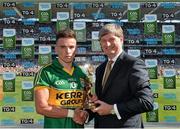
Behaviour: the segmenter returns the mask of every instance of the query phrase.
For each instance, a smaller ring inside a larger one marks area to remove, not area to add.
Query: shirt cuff
[[[113,104],[115,105],[113,107],[116,115],[119,120],[121,119],[121,117],[119,113],[117,108],[117,104]]]
[[[89,121],[89,112],[88,115],[85,121],[85,123],[86,125]]]

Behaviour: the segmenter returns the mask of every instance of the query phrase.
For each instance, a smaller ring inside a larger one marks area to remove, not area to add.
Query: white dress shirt
[[[113,107],[114,110],[116,115],[119,120],[121,119],[121,117],[117,108],[117,104],[114,104]],[[108,61],[112,60],[113,61],[112,66],[111,70],[112,68],[113,70],[113,67],[117,59],[122,52],[118,52],[120,53],[118,54],[112,59],[109,59],[108,57]]]

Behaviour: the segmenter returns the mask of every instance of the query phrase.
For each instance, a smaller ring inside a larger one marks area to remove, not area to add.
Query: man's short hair
[[[99,34],[99,41],[101,38],[102,37],[105,35],[110,33],[115,34],[115,36],[119,37],[123,37],[123,31],[120,25],[111,23],[109,24],[107,24],[100,29]]]
[[[60,38],[75,38],[76,40],[76,35],[74,31],[72,29],[68,28],[65,29],[60,31],[59,31],[56,36],[56,41]]]

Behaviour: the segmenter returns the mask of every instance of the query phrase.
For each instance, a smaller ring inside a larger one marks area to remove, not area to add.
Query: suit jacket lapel
[[[97,82],[96,87],[96,94],[100,97],[102,93],[102,81],[105,70],[105,69],[107,62],[107,61],[103,63],[99,68],[97,72],[97,75],[95,75],[99,77],[96,77],[96,84]]]
[[[102,94],[105,95],[106,92],[111,85],[111,84],[113,80],[116,76],[118,72],[119,72],[123,65],[122,64],[122,59],[124,56],[124,51],[117,59],[114,65],[112,70],[111,71],[106,83],[103,90]]]

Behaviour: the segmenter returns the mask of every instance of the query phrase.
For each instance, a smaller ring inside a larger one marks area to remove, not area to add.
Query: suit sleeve
[[[151,89],[150,86],[149,78],[148,73],[146,69],[146,67],[143,61],[142,60],[138,60],[134,62],[131,69],[129,70],[128,79],[128,84],[130,88],[131,92],[133,95],[133,97],[126,102],[125,103],[121,103],[117,104],[118,111],[122,118],[122,119],[127,118],[140,113],[147,112],[153,110],[153,94]]]

